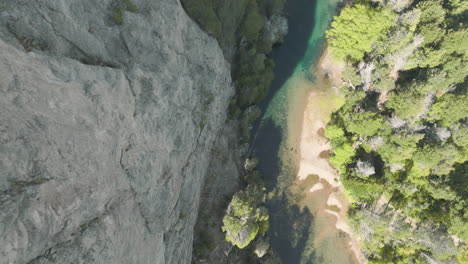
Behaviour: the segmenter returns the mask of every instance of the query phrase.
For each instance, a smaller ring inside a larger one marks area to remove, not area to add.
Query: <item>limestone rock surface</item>
[[[112,15],[119,1],[102,0],[5,0],[0,3],[0,131],[0,264],[19,263],[190,263],[193,232],[203,179],[210,159],[211,146],[226,117],[226,109],[233,92],[230,77],[230,70],[216,41],[207,35],[187,16],[177,0],[132,0],[139,12],[123,12],[123,25],[116,24]]]

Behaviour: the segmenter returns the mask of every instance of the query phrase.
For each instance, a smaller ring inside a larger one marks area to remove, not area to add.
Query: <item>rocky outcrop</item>
[[[212,142],[224,122],[227,105],[232,92],[229,68],[216,41],[206,35],[187,16],[177,0],[134,0],[139,12],[124,12],[124,23],[120,26],[111,18],[117,1],[71,0],[6,0],[0,6],[0,184],[0,263],[190,263],[193,233],[202,183],[209,161]]]

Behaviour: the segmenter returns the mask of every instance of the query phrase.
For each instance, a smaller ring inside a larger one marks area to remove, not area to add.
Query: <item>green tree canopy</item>
[[[268,221],[269,217],[268,212],[262,205],[265,201],[264,187],[257,184],[249,184],[246,189],[238,192],[234,195],[223,220],[222,232],[226,232],[226,240],[239,248],[245,248],[259,234],[264,235],[268,228]]]
[[[348,59],[352,61],[358,61],[362,59],[365,53],[372,51],[372,44],[382,38],[395,23],[395,19],[396,15],[386,8],[374,8],[365,4],[357,4],[352,7],[347,7],[343,9],[339,16],[335,17],[330,29],[326,33],[330,49],[334,58],[341,61]]]
[[[439,98],[435,104],[431,108],[429,115],[429,119],[434,121],[438,121],[444,126],[449,126],[461,119],[468,117],[468,95],[464,94],[445,94]]]
[[[386,104],[387,107],[394,109],[396,114],[400,117],[406,119],[411,119],[415,117],[423,111],[424,105],[424,95],[410,91],[406,91],[402,92],[396,93],[391,93],[388,100]]]

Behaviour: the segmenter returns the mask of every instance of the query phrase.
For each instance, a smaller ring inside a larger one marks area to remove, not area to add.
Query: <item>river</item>
[[[281,259],[284,264],[311,263],[349,264],[358,263],[359,255],[358,243],[344,220],[346,212],[347,202],[336,172],[327,162],[327,154],[330,148],[323,134],[324,127],[332,112],[343,102],[343,98],[338,95],[332,87],[334,68],[327,57],[323,58],[324,33],[336,11],[338,0],[289,0],[287,7],[289,18],[289,32],[282,45],[274,49],[272,56],[275,62],[275,76],[268,95],[261,107],[265,112],[254,128],[251,144],[253,155],[259,158],[258,168],[264,177],[268,192],[267,206],[270,214],[270,224],[269,235],[272,249]]]

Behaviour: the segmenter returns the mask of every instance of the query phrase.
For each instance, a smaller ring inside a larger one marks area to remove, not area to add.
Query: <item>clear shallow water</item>
[[[327,195],[333,189],[325,184],[323,189],[310,195],[306,195],[308,188],[319,180],[312,178],[297,185],[296,179],[299,156],[299,140],[302,127],[303,115],[309,93],[313,91],[319,92],[315,107],[320,119],[326,121],[332,110],[334,104],[339,104],[339,100],[330,88],[329,84],[321,78],[316,76],[314,67],[323,48],[324,32],[328,28],[336,9],[337,0],[290,0],[288,6],[290,31],[283,44],[274,50],[273,57],[275,61],[275,76],[269,94],[261,107],[266,111],[261,120],[253,130],[252,153],[260,159],[258,168],[264,176],[269,193],[268,206],[270,214],[270,227],[269,234],[273,250],[277,253],[285,264],[306,263],[331,263],[335,264],[354,263],[346,243],[346,235],[334,228],[335,217],[322,213]]]
[[[296,86],[287,85],[287,81],[293,79],[304,79],[312,81],[316,78],[312,69],[321,53],[324,42],[324,35],[334,15],[338,1],[334,0],[290,0],[290,5],[294,6],[290,12],[290,32],[281,48],[275,51],[275,53],[285,53],[273,57],[275,61],[275,79],[272,85],[275,89],[277,75],[281,72],[288,72],[292,71],[285,79],[282,75],[277,78],[282,82],[280,87],[275,92],[272,98],[268,103],[266,113],[263,117],[263,120],[270,119],[278,126],[283,127],[286,123],[288,103],[293,103],[289,98]],[[301,57],[293,66],[289,63],[283,64],[284,58],[291,54],[302,53]],[[299,50],[289,42],[296,42],[303,50]],[[304,36],[296,36],[296,34],[303,34],[308,38],[304,41]],[[301,29],[296,32],[296,26]],[[295,18],[297,16],[303,19]]]

